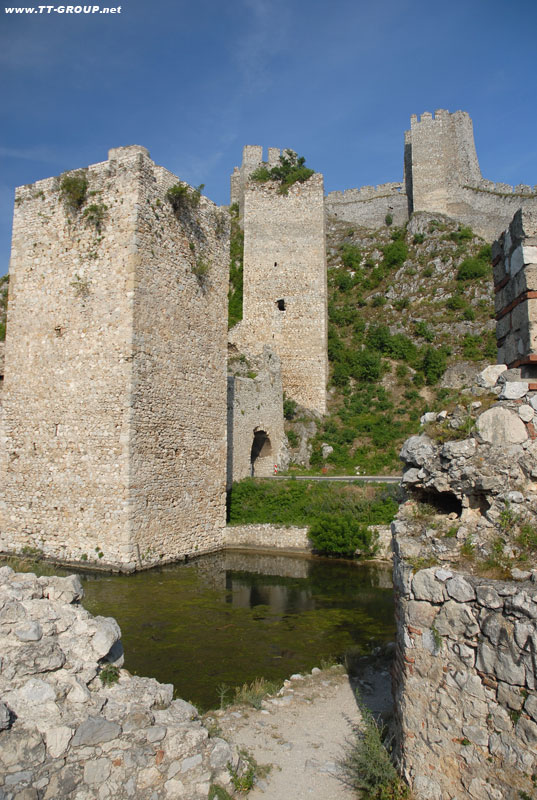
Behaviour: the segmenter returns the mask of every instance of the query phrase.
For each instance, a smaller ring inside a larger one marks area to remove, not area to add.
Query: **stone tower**
[[[498,348],[498,363],[504,363],[510,367],[521,367],[522,377],[535,381],[537,377],[537,209],[520,209],[515,215],[509,227],[493,245],[496,323],[496,329]]]
[[[265,344],[271,346],[281,359],[283,389],[287,396],[320,413],[326,412],[326,386],[328,375],[327,340],[327,300],[323,176],[317,172],[304,183],[295,183],[284,195],[276,182],[260,183],[247,180],[249,175],[261,162],[262,148],[245,147],[242,168],[236,170],[232,178],[232,198],[243,210],[244,243],[243,318],[230,332],[230,342],[252,353],[261,353]],[[269,151],[269,164],[279,160],[279,151],[272,147]]]
[[[133,146],[110,150],[108,161],[17,190],[13,231],[4,399],[0,549],[11,552],[28,546],[65,561],[94,561],[128,570],[220,548],[225,525],[226,420],[226,303],[229,241],[227,217],[205,198],[186,191],[187,205],[174,209],[166,193],[179,179],[153,163],[144,147]]]
[[[410,211],[429,211],[447,214],[456,218],[458,207],[461,202],[460,191],[461,187],[479,185],[482,179],[475,147],[472,120],[467,112],[459,111],[452,113],[443,109],[438,109],[434,116],[429,112],[422,113],[420,120],[415,114],[411,118],[411,130],[405,134],[405,180],[407,192],[411,204]]]

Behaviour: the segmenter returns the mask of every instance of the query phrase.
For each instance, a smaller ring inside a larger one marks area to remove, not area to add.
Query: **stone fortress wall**
[[[323,178],[318,172],[303,183],[297,183],[290,187],[287,194],[281,194],[274,182],[260,184],[248,180],[248,176],[261,162],[262,148],[245,147],[243,165],[232,176],[232,201],[238,202],[243,214],[244,243],[243,318],[230,332],[230,341],[239,348],[257,354],[267,344],[273,348],[281,360],[283,389],[287,396],[322,414],[326,411],[326,387],[328,376],[327,341],[327,299]],[[276,163],[280,152],[272,147],[269,151],[269,163]]]
[[[87,180],[87,197],[80,210],[68,211],[62,201],[59,178],[51,178],[17,190],[10,277],[1,461],[1,549],[7,552],[29,547],[65,561],[96,561],[129,569],[218,549],[222,545],[225,522],[226,421],[226,338],[225,309],[228,280],[228,217],[203,196],[196,210],[176,215],[165,195],[178,178],[152,162],[145,148],[134,146],[110,150],[109,159],[80,172]]]
[[[537,374],[537,209],[519,209],[509,227],[494,244],[492,253],[494,269],[495,305],[497,324],[498,363],[505,363],[510,367],[521,367],[523,377],[535,378]]]
[[[414,210],[445,214],[471,227],[484,239],[493,240],[505,229],[519,208],[537,208],[537,186],[521,185],[515,187],[482,179],[475,147],[472,122],[468,112],[438,109],[434,114],[425,111],[419,119],[415,114],[411,118],[411,129],[405,133],[404,148],[404,174],[402,183],[389,183],[378,186],[328,193],[326,200],[327,212],[351,223],[372,227],[384,226],[387,213],[392,216],[394,224],[403,225]]]
[[[232,483],[252,475],[256,477],[266,477],[274,474],[274,466],[280,469],[286,467],[288,460],[283,415],[283,395],[280,362],[278,356],[265,346],[260,357],[248,357],[249,375],[228,375],[228,440],[227,489],[231,487]]]

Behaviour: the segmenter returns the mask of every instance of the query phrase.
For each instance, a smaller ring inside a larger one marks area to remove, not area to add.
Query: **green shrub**
[[[462,294],[458,292],[453,295],[448,299],[446,303],[446,307],[451,310],[460,310],[464,308],[466,304],[466,302]]]
[[[269,169],[267,165],[262,165],[249,176],[251,180],[258,182],[276,181],[280,183],[280,192],[286,194],[290,186],[297,182],[303,182],[307,180],[314,174],[314,170],[305,167],[305,157],[298,157],[294,151],[286,149],[279,159],[279,164]]]
[[[92,204],[86,208],[83,213],[83,217],[88,225],[93,225],[99,233],[100,232],[106,215],[107,206],[103,204]]]
[[[186,184],[182,184],[178,183],[173,186],[167,191],[166,196],[176,214],[197,208],[199,204],[204,184],[200,184],[197,188],[193,188]]]
[[[5,341],[6,333],[6,325],[5,321],[1,322],[0,323],[0,341]]]
[[[409,789],[397,773],[383,744],[383,727],[373,716],[371,712],[357,694],[358,703],[362,717],[362,722],[358,724],[351,723],[353,738],[339,764],[343,774],[342,780],[360,794],[362,800],[403,800],[409,797]]]
[[[238,204],[233,204],[230,208],[230,216],[231,220],[230,233],[230,265],[228,299],[228,328],[232,327],[243,318],[243,269],[244,247],[244,233],[239,224],[239,209]]]
[[[416,244],[421,244],[423,243],[425,239],[425,235],[422,233],[416,233],[413,238],[413,242],[416,246]]]
[[[360,266],[362,259],[362,255],[358,247],[350,243],[344,243],[341,247],[341,257],[343,265],[351,269],[356,269]]]
[[[365,555],[372,555],[374,551],[373,533],[367,526],[348,515],[336,515],[321,514],[310,527],[308,535],[313,544],[315,550],[323,554],[352,556],[359,547]]]
[[[427,342],[432,343],[435,338],[435,334],[433,330],[429,328],[426,322],[422,320],[415,323],[415,332],[417,336],[424,338]]]
[[[462,261],[458,269],[456,279],[462,281],[473,280],[485,277],[490,274],[490,264],[487,262],[476,257],[468,257]]]
[[[389,213],[387,213],[385,217],[385,223],[387,226],[391,226],[393,222],[393,216]]]
[[[108,686],[113,685],[119,681],[120,672],[118,667],[114,665],[110,664],[103,668],[99,674],[99,677],[103,685]]]
[[[383,247],[384,262],[387,267],[392,268],[401,265],[408,257],[408,249],[405,242],[402,240],[397,240],[388,244]]]
[[[462,315],[464,320],[469,321],[474,321],[475,319],[475,312],[472,308],[468,306],[464,311]]]
[[[60,182],[60,195],[67,210],[75,214],[83,205],[86,198],[88,186],[86,172],[81,170],[74,173],[63,175]]]
[[[459,226],[458,230],[454,232],[450,233],[448,238],[452,241],[459,243],[470,240],[475,236],[471,228],[467,226]]]
[[[427,384],[432,385],[438,381],[445,371],[447,364],[447,356],[444,350],[441,348],[436,349],[431,346],[427,346],[424,353],[421,368]]]
[[[286,435],[290,446],[291,448],[295,449],[299,446],[300,440],[298,436],[295,431],[291,430],[289,430]]]
[[[381,307],[385,305],[387,301],[386,302],[386,298],[382,295],[380,294],[374,296],[371,301],[371,306],[375,308]]]
[[[283,412],[285,420],[291,420],[295,417],[296,413],[297,406],[297,402],[284,396],[283,405]]]
[[[396,310],[401,311],[408,308],[410,304],[409,298],[408,297],[404,297],[394,301],[394,306]]]

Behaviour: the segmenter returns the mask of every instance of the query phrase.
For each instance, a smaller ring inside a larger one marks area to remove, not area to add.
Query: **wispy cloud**
[[[287,37],[289,14],[284,5],[278,0],[241,0],[245,10],[246,27],[242,29],[236,42],[236,49],[235,58],[241,75],[242,91],[246,93],[262,91],[272,82],[270,66],[271,61],[278,56],[285,44]]]
[[[13,148],[0,146],[0,157],[27,160],[37,162],[55,164],[62,163],[65,159],[65,151],[60,152],[45,146],[33,146],[25,148]]]

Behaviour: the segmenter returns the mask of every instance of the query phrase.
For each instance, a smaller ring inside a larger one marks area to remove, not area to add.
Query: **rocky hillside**
[[[378,474],[400,472],[399,452],[402,442],[419,428],[421,414],[455,403],[453,389],[458,388],[486,363],[496,359],[493,311],[493,292],[489,245],[467,228],[446,217],[422,213],[414,215],[406,230],[388,224],[376,231],[352,227],[333,218],[328,221],[327,236],[329,311],[328,351],[330,360],[329,413],[317,426],[317,432],[310,440],[310,466],[316,471]],[[304,450],[305,414],[287,414],[290,445],[299,463]]]

